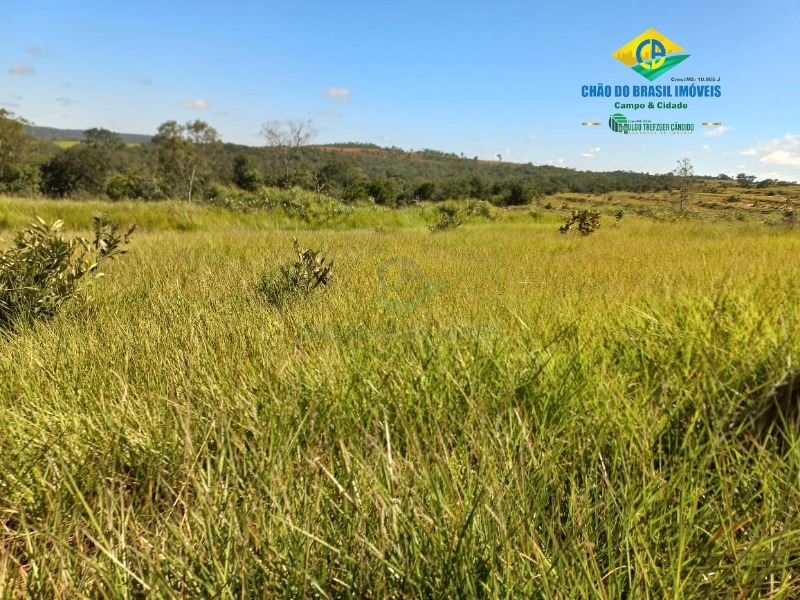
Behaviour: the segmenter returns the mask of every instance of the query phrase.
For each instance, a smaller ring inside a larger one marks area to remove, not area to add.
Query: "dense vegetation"
[[[685,190],[687,180],[670,173],[658,175],[629,172],[588,172],[556,167],[484,161],[432,150],[409,151],[366,144],[307,145],[314,137],[310,123],[285,122],[265,128],[265,147],[257,148],[223,143],[216,131],[202,120],[181,124],[171,121],[162,124],[151,140],[127,143],[106,129],[91,129],[78,136],[75,131],[64,134],[76,139],[70,142],[53,142],[54,130],[27,128],[24,122],[0,108],[0,188],[7,193],[34,196],[40,194],[61,198],[106,197],[113,200],[132,199],[155,200],[169,198],[216,202],[228,198],[245,205],[258,205],[265,188],[299,188],[349,203],[371,200],[378,204],[395,207],[419,201],[437,201],[469,198],[486,201],[497,206],[520,205],[558,193],[659,192]],[[767,181],[756,184],[753,177],[740,173],[740,187],[770,187],[783,182]],[[692,181],[716,188],[731,178],[722,176],[718,179],[692,176]],[[33,132],[45,139],[36,140],[27,133]]]

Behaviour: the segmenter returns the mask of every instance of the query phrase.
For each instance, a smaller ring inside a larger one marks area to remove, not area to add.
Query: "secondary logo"
[[[608,122],[609,127],[613,132],[620,133],[628,134],[628,123],[627,119],[622,113],[616,113],[611,115]]]
[[[672,122],[654,122],[648,119],[629,119],[621,113],[614,113],[609,117],[608,124],[609,128],[615,133],[632,134],[692,134],[694,130],[694,124],[676,121]]]
[[[650,81],[655,80],[690,56],[684,52],[683,48],[654,29],[650,28],[614,52],[612,56],[616,58]]]

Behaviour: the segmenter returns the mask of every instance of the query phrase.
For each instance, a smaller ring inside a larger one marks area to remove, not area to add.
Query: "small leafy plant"
[[[474,217],[479,217],[491,220],[495,219],[495,212],[490,203],[483,200],[478,200],[472,199],[467,203],[466,210],[467,216]]]
[[[460,218],[461,210],[459,206],[453,202],[446,202],[436,207],[436,211],[439,216],[439,220],[428,228],[434,233],[457,228],[462,222]]]
[[[123,235],[118,224],[108,222],[105,217],[97,216],[93,219],[94,239],[90,242],[81,237],[69,239],[63,237],[61,231],[64,223],[61,219],[49,224],[37,216],[37,221],[17,234],[12,246],[0,253],[0,330],[13,330],[15,325],[53,316],[61,306],[81,291],[80,282],[88,275],[103,276],[99,269],[103,261],[125,253],[122,245],[128,243],[136,225],[130,227]]]
[[[267,272],[263,275],[257,289],[272,305],[281,306],[287,303],[310,295],[319,288],[328,286],[332,280],[333,260],[326,265],[326,259],[320,250],[301,248],[296,238],[293,238],[293,247],[296,258],[293,262],[281,266],[277,276],[270,276]]]
[[[600,225],[600,212],[589,210],[573,210],[571,217],[558,230],[563,234],[568,232],[576,225],[581,236],[587,236],[599,229]]]
[[[798,221],[798,217],[794,208],[789,206],[784,208],[782,218],[783,223],[790,228],[794,228],[794,227]]]

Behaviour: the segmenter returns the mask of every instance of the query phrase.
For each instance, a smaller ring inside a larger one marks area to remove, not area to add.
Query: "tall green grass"
[[[478,221],[433,236],[420,218],[375,232],[385,217],[355,213],[362,227],[343,231],[279,231],[255,213],[243,215],[197,207],[186,208],[198,227],[175,230],[170,212],[184,205],[66,204],[59,216],[78,226],[96,208],[145,229],[91,290],[92,302],[71,304],[54,319],[24,328],[1,343],[0,369],[0,597],[288,597],[791,598],[800,595],[800,450],[796,416],[800,311],[800,238],[797,233],[745,223],[655,223],[631,217],[583,239],[557,233],[557,224],[522,216],[493,223]],[[280,310],[255,292],[263,273],[292,258],[291,235],[335,260],[335,284]],[[389,301],[379,279],[393,257],[409,257],[421,276],[403,311]],[[12,225],[28,207],[3,201],[4,214]]]

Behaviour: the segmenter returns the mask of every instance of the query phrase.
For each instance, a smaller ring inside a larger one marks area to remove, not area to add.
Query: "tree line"
[[[483,199],[497,205],[523,205],[536,198],[559,193],[604,193],[622,191],[641,193],[679,189],[685,182],[671,173],[654,175],[627,171],[601,172],[579,171],[559,167],[484,161],[429,149],[410,151],[367,144],[310,145],[316,133],[310,120],[269,121],[262,126],[263,147],[253,147],[224,143],[215,129],[203,120],[163,122],[148,143],[126,145],[115,133],[98,127],[84,131],[82,141],[63,148],[55,142],[35,139],[26,132],[26,121],[0,108],[0,192],[16,195],[44,195],[57,198],[106,197],[113,200],[157,200],[169,198],[199,201],[232,191],[242,194],[258,194],[269,187],[298,187],[348,202],[371,201],[394,207],[414,202],[467,198]],[[754,185],[752,176],[741,174],[737,179],[742,186]]]

